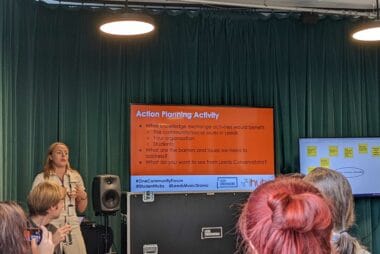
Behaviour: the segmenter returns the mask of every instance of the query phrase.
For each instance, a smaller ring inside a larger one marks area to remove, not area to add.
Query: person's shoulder
[[[72,177],[76,180],[74,181],[80,181],[82,178],[78,170],[74,169],[73,170],[72,168],[68,170],[69,173],[71,177]]]
[[[33,185],[33,187],[40,183],[40,182],[44,181],[44,176],[43,172],[39,172],[41,173],[36,174],[34,178]]]
[[[68,170],[70,174],[76,175],[80,175],[79,171],[73,168],[71,168]]]
[[[365,247],[361,246],[360,246],[359,250],[355,252],[358,254],[370,254],[372,253],[368,251]]]
[[[44,174],[44,173],[45,172],[42,171],[38,172],[35,176],[35,178],[43,178]]]

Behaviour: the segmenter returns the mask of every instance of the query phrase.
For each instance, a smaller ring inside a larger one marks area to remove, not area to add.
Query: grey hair
[[[330,201],[334,224],[332,240],[338,253],[345,254],[357,254],[362,253],[365,248],[361,246],[358,240],[350,235],[347,231],[355,223],[354,202],[351,186],[345,176],[343,176],[340,172],[330,169],[321,167],[317,167],[304,177],[304,180],[310,182],[319,189],[326,199]]]

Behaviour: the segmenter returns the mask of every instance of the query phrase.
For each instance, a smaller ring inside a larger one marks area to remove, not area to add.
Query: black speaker
[[[112,214],[116,212],[120,209],[121,191],[120,184],[120,180],[118,176],[114,175],[98,175],[93,179],[92,188],[92,198],[93,208],[96,215],[105,214]]]

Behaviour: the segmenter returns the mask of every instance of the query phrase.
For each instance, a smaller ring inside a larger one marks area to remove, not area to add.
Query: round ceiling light
[[[370,22],[360,26],[353,31],[352,36],[353,39],[361,41],[366,41],[371,42],[380,41],[380,20],[376,20],[371,22]]]
[[[100,30],[105,33],[117,36],[129,36],[145,34],[150,32],[155,29],[154,23],[152,18],[146,15],[140,14],[129,13],[125,13],[114,17],[106,19],[99,27]]]

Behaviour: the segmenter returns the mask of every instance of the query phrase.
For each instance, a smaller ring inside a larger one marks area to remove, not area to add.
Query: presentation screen
[[[380,138],[375,138],[371,137],[369,138],[303,138],[299,139],[300,157],[300,172],[306,174],[316,167],[327,167],[338,171],[345,175],[349,181],[354,195],[359,196],[380,195],[380,186],[379,182],[380,176]]]
[[[273,108],[262,108],[211,106],[188,106],[131,104],[130,108],[131,134],[131,192],[138,192],[152,191],[159,192],[252,190],[261,183],[274,178],[274,143]]]

